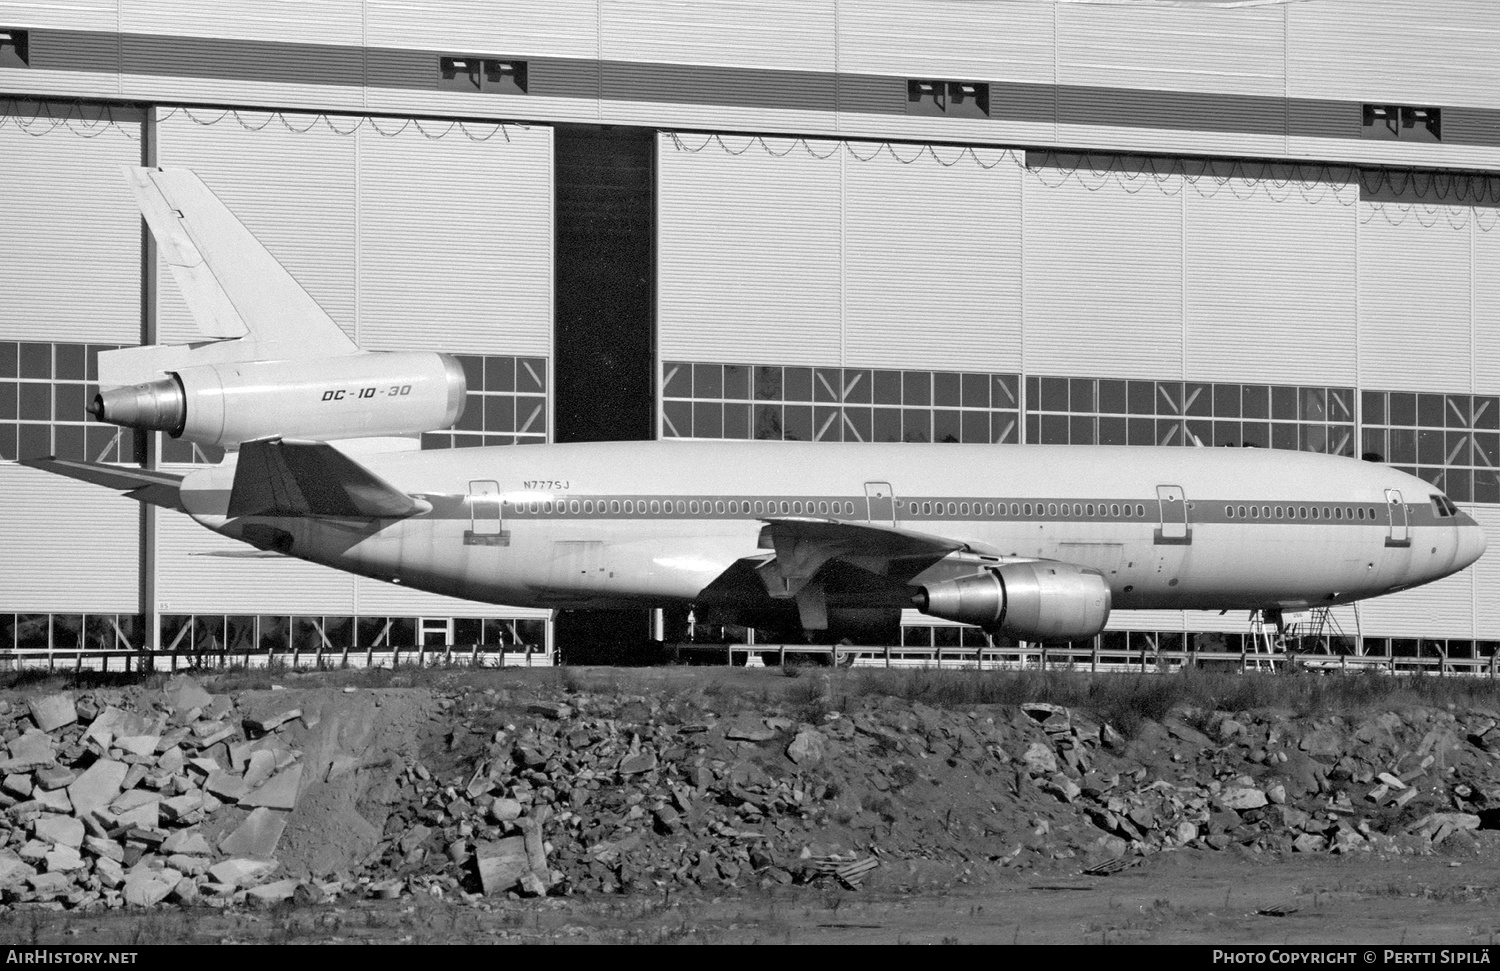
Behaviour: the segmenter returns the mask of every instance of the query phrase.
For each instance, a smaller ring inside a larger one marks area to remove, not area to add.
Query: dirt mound
[[[294,689],[215,693],[188,678],[171,679],[162,690],[95,690],[1,700],[0,894],[8,907],[89,908],[172,902],[216,905],[356,895],[561,895],[670,890],[709,891],[823,881],[908,888],[982,880],[999,868],[1120,867],[1141,857],[1182,848],[1255,854],[1475,852],[1474,830],[1500,823],[1500,717],[1489,710],[1430,708],[1304,717],[1277,711],[1227,713],[1187,710],[1137,726],[1131,739],[1086,711],[1044,704],[944,709],[871,693],[843,700],[837,712],[819,675],[726,682],[678,674],[632,674],[624,688],[602,677],[506,674],[444,677],[428,688],[329,687],[335,678],[294,677]]]

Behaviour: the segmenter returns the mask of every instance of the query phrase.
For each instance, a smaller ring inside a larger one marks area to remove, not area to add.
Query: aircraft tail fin
[[[240,449],[228,508],[228,516],[314,516],[361,519],[400,518],[422,511],[423,506],[335,448],[322,442],[293,442],[272,439],[245,443]]]
[[[203,336],[215,340],[244,338],[254,343],[259,356],[293,358],[353,354],[359,349],[294,278],[191,170],[125,167],[125,176],[157,243],[159,253],[171,271]]]
[[[54,458],[22,459],[20,464],[67,477],[123,491],[126,496],[145,503],[183,511],[179,493],[183,476],[162,472]]]

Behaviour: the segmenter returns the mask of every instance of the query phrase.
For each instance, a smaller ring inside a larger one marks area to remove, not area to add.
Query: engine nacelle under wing
[[[275,436],[317,441],[409,435],[451,427],[461,415],[466,396],[466,379],[461,365],[449,355],[430,353],[362,353],[349,356],[315,359],[206,364],[183,367],[158,380],[101,392],[89,411],[106,422],[146,430],[160,430],[195,443],[233,448],[244,442]]]
[[[981,627],[990,632],[1028,640],[1082,640],[1098,634],[1106,624],[1112,604],[1110,588],[1100,575],[1071,564],[1051,560],[1008,564],[922,587],[915,598],[917,609],[932,616]]]

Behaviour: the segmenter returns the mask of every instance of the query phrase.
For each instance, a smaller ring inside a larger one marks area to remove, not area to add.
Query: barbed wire
[[[506,122],[476,122],[453,119],[435,121],[412,118],[384,118],[323,113],[283,112],[248,112],[237,109],[223,109],[216,112],[180,106],[168,109],[159,117],[158,122],[165,122],[180,114],[191,122],[206,127],[222,123],[229,118],[247,131],[258,132],[275,122],[290,132],[302,135],[321,125],[334,134],[347,137],[366,127],[384,137],[395,138],[412,128],[428,140],[440,140],[451,135],[456,130],[469,141],[483,143],[499,136],[506,142],[512,142],[510,129],[529,130],[532,126]],[[395,123],[390,127],[382,127],[382,122]],[[255,122],[256,116],[264,116],[264,120]],[[295,119],[307,119],[300,126]]]
[[[80,101],[58,101],[10,96],[0,99],[0,129],[11,126],[30,136],[40,137],[62,128],[80,137],[95,138],[111,131],[131,141],[139,141],[142,110]],[[135,115],[133,124],[121,123],[117,115],[123,116],[128,113]],[[90,118],[85,112],[85,106],[96,117]]]

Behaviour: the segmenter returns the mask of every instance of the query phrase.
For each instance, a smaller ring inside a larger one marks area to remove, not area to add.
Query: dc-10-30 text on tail
[[[1342,457],[1260,449],[744,442],[612,443],[419,451],[416,436],[456,423],[467,395],[462,367],[442,354],[366,352],[357,347],[191,171],[128,168],[128,182],[207,343],[109,351],[100,356],[101,393],[90,410],[102,420],[230,450],[224,464],[182,474],[50,459],[27,464],[126,491],[134,499],[180,510],[212,530],[254,546],[377,579],[477,601],[543,608],[694,607],[701,621],[840,634],[892,628],[904,607],[1024,640],[1077,640],[1098,634],[1114,609],[1175,608],[1281,611],[1336,605],[1429,583],[1469,566],[1486,548],[1481,528],[1429,483],[1378,464]]]

